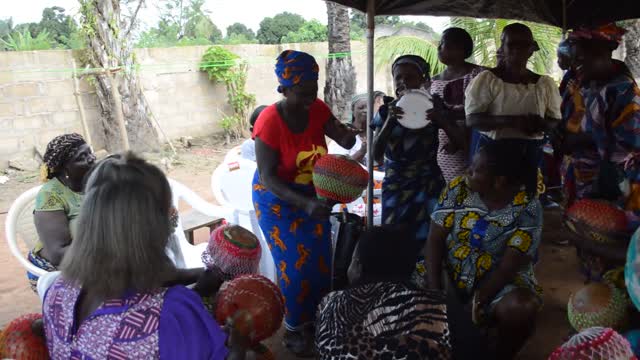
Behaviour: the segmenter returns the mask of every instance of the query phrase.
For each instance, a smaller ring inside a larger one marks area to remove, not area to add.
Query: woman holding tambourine
[[[382,223],[387,224],[404,224],[412,226],[417,239],[421,246],[425,244],[428,233],[431,213],[436,204],[438,195],[446,184],[437,162],[438,142],[438,131],[441,125],[446,132],[448,128],[440,119],[441,100],[437,98],[432,102],[427,90],[430,84],[429,65],[423,58],[415,55],[405,55],[400,57],[393,63],[392,72],[397,99],[385,98],[385,104],[380,109],[373,122],[377,129],[374,144],[374,159],[380,163],[384,160],[385,176],[382,187]]]

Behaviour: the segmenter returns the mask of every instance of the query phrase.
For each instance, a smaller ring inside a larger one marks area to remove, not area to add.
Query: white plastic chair
[[[27,255],[28,251],[33,248],[38,240],[38,236],[35,226],[33,214],[36,196],[42,186],[37,186],[21,194],[12,204],[8,212],[5,222],[5,237],[9,248],[12,254],[26,270],[37,276],[42,276],[48,272],[34,265],[28,260]],[[20,239],[27,249],[26,253],[20,249],[19,244]]]
[[[171,236],[167,248],[167,252],[178,268],[195,268],[204,266],[201,256],[207,246],[207,242],[195,245],[190,244],[187,240],[181,222],[180,216],[178,213],[178,224],[174,232]],[[235,215],[232,209],[214,205],[206,201],[186,186],[176,180],[168,179],[172,192],[172,203],[177,209],[181,199],[197,211],[209,216],[230,219]]]
[[[240,145],[231,149],[225,156],[223,163],[226,164],[230,163],[235,162],[242,158],[241,151],[241,145]]]
[[[253,205],[252,196],[252,182],[257,166],[255,162],[244,159],[237,159],[230,163],[225,162],[219,165],[214,171],[211,178],[211,183],[213,194],[216,199],[223,207],[233,209],[234,213],[233,218],[227,218],[230,222],[237,224],[249,230],[257,236],[260,242],[262,250],[261,259],[259,267],[260,274],[276,282],[276,273],[274,261],[263,233],[259,225]]]

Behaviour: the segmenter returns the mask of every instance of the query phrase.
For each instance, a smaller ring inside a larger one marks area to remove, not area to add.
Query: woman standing
[[[56,271],[64,255],[71,243],[75,232],[75,221],[79,214],[82,199],[83,181],[86,174],[92,167],[96,159],[90,148],[81,135],[74,133],[56,136],[48,143],[44,156],[44,164],[42,168],[42,179],[45,183],[36,196],[34,218],[39,241],[29,253],[28,258],[34,265],[47,271]],[[28,277],[32,290],[36,291],[38,276],[28,273]]]
[[[438,48],[439,60],[447,66],[442,73],[434,76],[431,85],[431,94],[443,100],[444,104],[443,120],[451,124],[454,137],[450,138],[444,130],[439,129],[439,140],[440,148],[437,155],[438,163],[447,182],[458,176],[463,175],[468,166],[468,156],[470,137],[470,130],[465,126],[464,95],[465,90],[473,78],[483,71],[483,67],[466,62],[473,52],[473,41],[470,35],[464,30],[460,28],[449,28],[444,31]]]
[[[544,132],[554,127],[561,120],[560,105],[561,99],[555,81],[548,76],[536,74],[527,69],[527,64],[530,58],[539,48],[533,37],[531,30],[523,24],[515,23],[505,27],[502,34],[499,52],[502,58],[496,67],[482,73],[475,78],[466,90],[465,107],[467,125],[480,131],[472,143],[472,153],[477,152],[482,145],[493,140],[507,139],[515,146],[523,147],[528,151],[533,153],[537,164],[541,164]]]
[[[381,107],[373,123],[378,127],[374,141],[374,159],[379,163],[384,162],[385,176],[382,187],[382,224],[404,224],[412,227],[420,246],[425,244],[428,233],[430,214],[436,203],[438,195],[445,184],[441,171],[437,163],[438,139],[438,117],[430,113],[432,121],[422,129],[409,129],[400,125],[397,120],[403,116],[403,110],[396,106],[397,100]],[[401,98],[406,90],[428,89],[430,83],[429,64],[421,57],[414,55],[400,56],[393,64],[392,71],[397,99]],[[445,131],[451,127],[451,123],[442,122]]]
[[[275,71],[280,85],[277,90],[284,95],[284,99],[264,109],[255,124],[253,135],[255,139],[258,169],[253,180],[253,200],[260,226],[270,246],[278,274],[279,284],[284,296],[286,309],[285,324],[286,329],[285,344],[297,356],[313,356],[313,326],[318,303],[330,287],[331,251],[329,218],[331,206],[316,197],[312,182],[312,173],[315,162],[322,156],[327,154],[326,135],[345,148],[350,148],[354,145],[357,132],[343,125],[334,117],[326,104],[317,98],[319,66],[311,55],[301,52],[286,50],[278,57]]]
[[[638,133],[640,126],[640,91],[629,70],[623,62],[612,59],[612,53],[618,46],[624,33],[623,29],[612,24],[595,29],[583,29],[572,32],[569,37],[576,45],[576,61],[580,69],[580,75],[564,95],[568,97],[566,106],[562,131],[564,135],[563,144],[568,160],[566,178],[572,180],[573,187],[567,187],[569,202],[591,198],[605,200],[625,210],[629,224],[628,231],[633,232],[640,222],[640,163],[637,155],[640,150],[640,137]],[[605,272],[624,263],[626,250],[624,246],[615,247],[576,238],[583,269],[588,280],[600,280]],[[627,184],[621,188],[619,184]]]

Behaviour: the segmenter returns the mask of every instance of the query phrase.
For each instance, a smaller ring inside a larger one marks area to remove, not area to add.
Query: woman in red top
[[[326,135],[345,148],[351,148],[355,142],[356,130],[352,130],[339,122],[332,114],[328,106],[317,98],[319,66],[311,55],[301,52],[286,50],[277,58],[276,73],[280,85],[277,90],[285,96],[282,100],[264,109],[254,125],[253,135],[255,142],[258,168],[253,183],[253,200],[259,224],[268,242],[277,269],[279,284],[285,298],[286,313],[285,322],[285,344],[297,356],[313,356],[313,341],[315,313],[320,300],[330,289],[331,250],[330,235],[330,205],[318,199],[313,188],[312,173],[315,162],[322,156],[327,154]]]

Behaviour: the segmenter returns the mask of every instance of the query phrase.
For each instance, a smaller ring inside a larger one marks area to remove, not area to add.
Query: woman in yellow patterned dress
[[[474,323],[486,322],[496,326],[500,337],[500,346],[497,350],[496,359],[512,359],[533,331],[536,314],[541,304],[540,289],[536,282],[532,264],[540,242],[542,223],[542,208],[537,198],[531,198],[524,185],[537,170],[535,158],[523,148],[514,147],[509,141],[497,140],[487,144],[476,154],[467,176],[454,178],[443,192],[433,214],[425,255],[427,265],[426,282],[430,289],[443,289],[442,273],[444,269],[461,302],[471,306]]]

